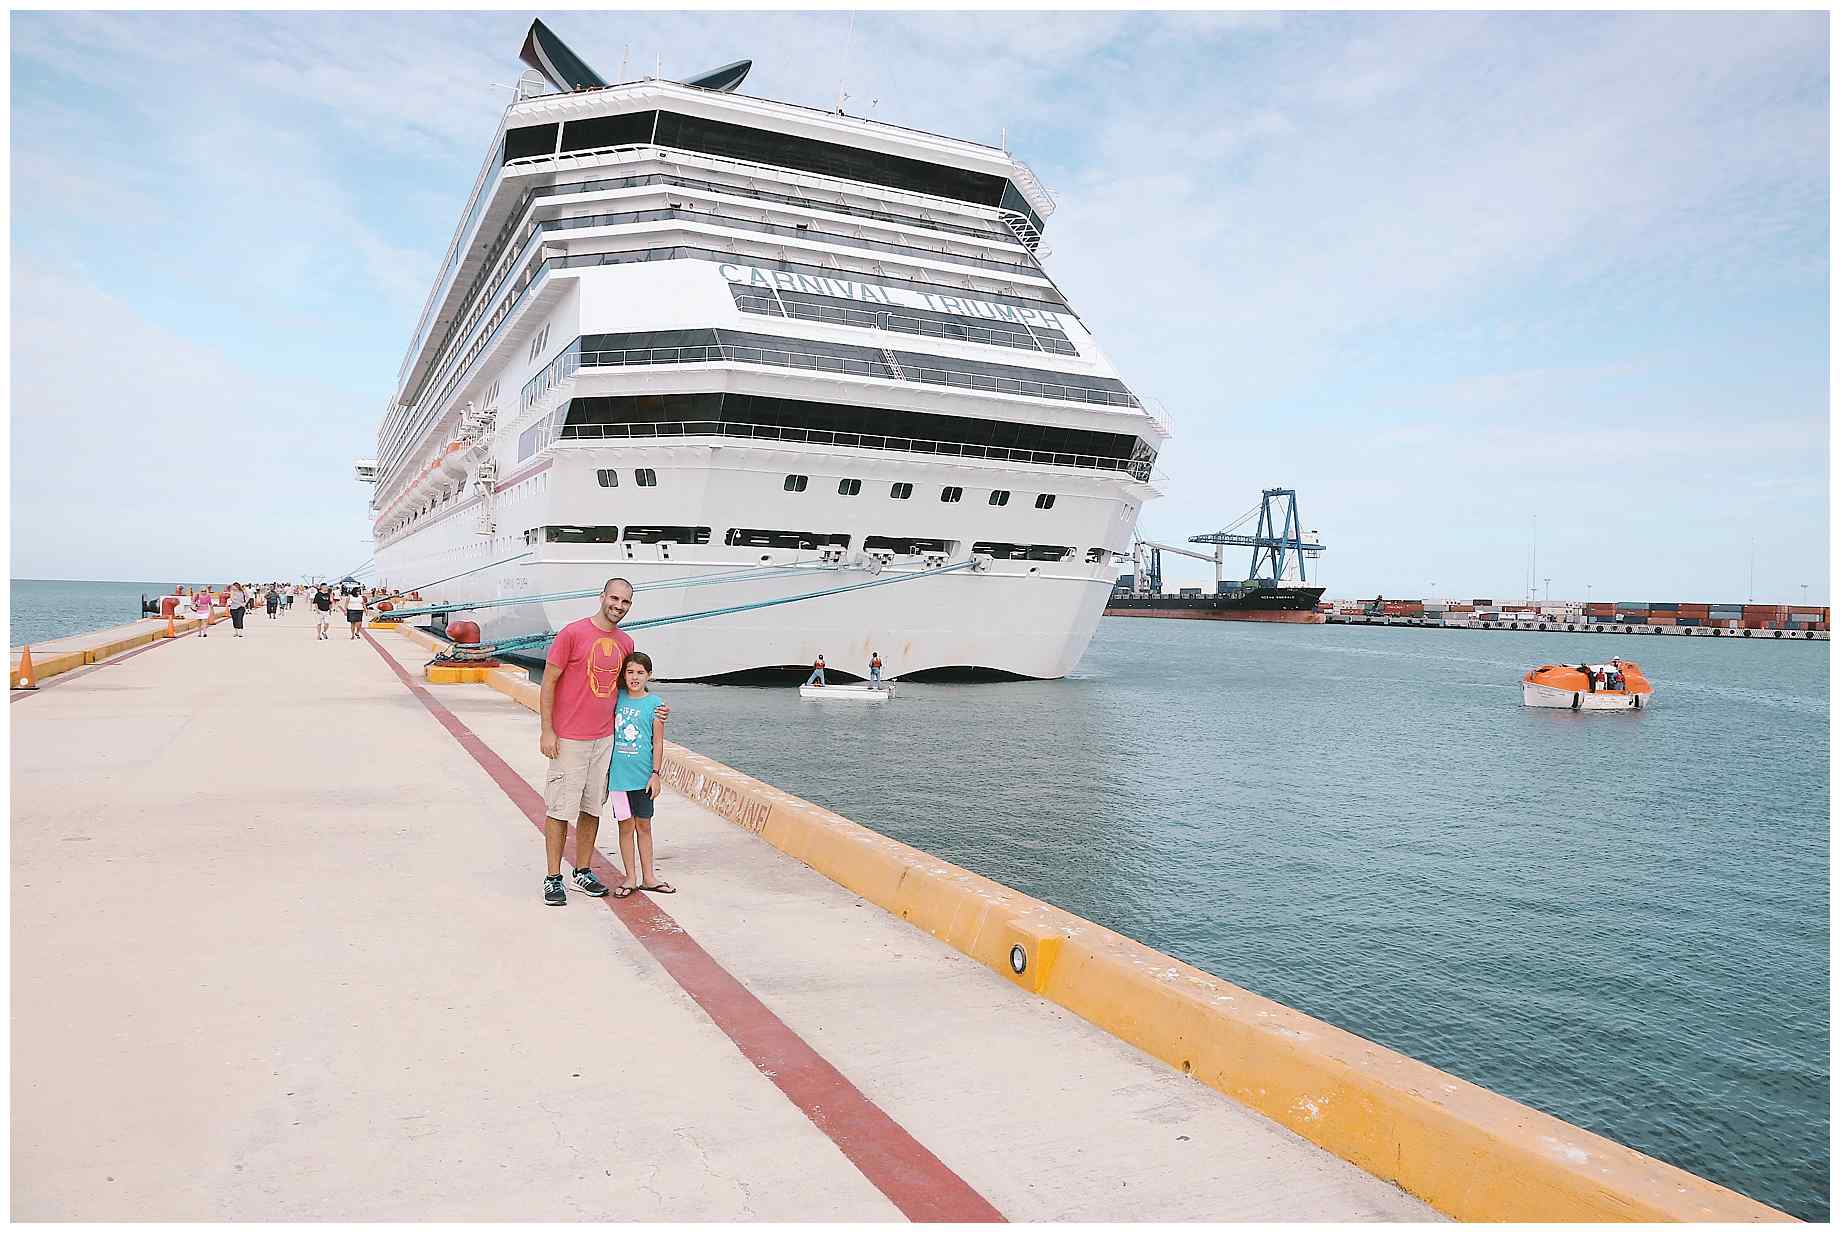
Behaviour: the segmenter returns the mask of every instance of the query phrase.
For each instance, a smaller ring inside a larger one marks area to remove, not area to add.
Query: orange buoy
[[[21,661],[14,673],[11,688],[15,690],[36,690],[38,686],[29,645],[23,649]]]

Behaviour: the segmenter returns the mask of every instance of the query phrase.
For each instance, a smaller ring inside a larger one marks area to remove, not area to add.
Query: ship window
[[[596,471],[598,484],[604,488],[618,487],[618,474],[616,469],[604,468]]]
[[[802,492],[806,490],[808,485],[808,477],[804,475],[786,475],[782,490],[789,492]]]
[[[814,550],[827,546],[848,547],[852,536],[842,533],[819,533],[815,532],[750,528],[732,528],[726,534],[724,542],[729,547],[761,547],[802,550]]]
[[[652,487],[657,485],[657,480],[655,470],[651,468],[641,468],[635,470],[635,481],[638,486],[645,487]]]
[[[1091,564],[1098,564],[1103,560],[1106,550],[1102,547],[1095,547],[1088,550],[1085,556],[1086,563]]]
[[[1056,499],[1054,494],[1038,494],[1035,504],[1035,508],[1042,510],[1052,509]]]
[[[838,489],[839,495],[853,496],[859,494],[861,489],[861,479],[843,479],[839,481]]]
[[[1010,495],[1009,490],[994,490],[990,493],[989,500],[989,504],[993,506],[1003,506],[1007,505]]]
[[[508,130],[504,138],[503,161],[508,162],[514,159],[554,153],[556,144],[558,125],[552,123]]]
[[[627,526],[625,541],[635,543],[669,543],[703,545],[709,543],[711,531],[710,527],[672,526]]]
[[[563,129],[561,149],[565,151],[575,151],[619,145],[627,145],[648,142],[652,136],[653,112],[645,111],[567,121]]]
[[[864,551],[888,551],[900,556],[935,554],[951,554],[956,548],[956,542],[942,539],[869,536],[864,539]]]
[[[979,542],[973,544],[972,553],[986,555],[996,559],[1004,560],[1008,559],[1056,562],[1065,560],[1075,549],[1054,545],[1025,544],[994,542]]]
[[[894,499],[910,499],[912,495],[913,485],[907,482],[892,483],[890,495]]]
[[[544,541],[554,543],[615,543],[619,541],[619,528],[615,526],[548,526],[542,528]]]
[[[947,486],[942,488],[941,501],[945,503],[956,503],[962,499],[963,492],[962,487]]]

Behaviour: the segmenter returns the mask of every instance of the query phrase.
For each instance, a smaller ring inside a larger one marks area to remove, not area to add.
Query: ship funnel
[[[533,20],[520,54],[520,60],[543,75],[558,90],[568,92],[605,87],[607,83],[601,78],[547,27],[539,20]]]
[[[726,93],[735,91],[743,82],[751,69],[752,61],[744,59],[684,80],[681,84],[713,91]]]

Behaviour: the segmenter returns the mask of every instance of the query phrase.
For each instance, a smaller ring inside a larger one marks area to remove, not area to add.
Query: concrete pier
[[[541,841],[529,813],[544,771],[531,712],[490,688],[420,684],[425,649],[398,633],[318,642],[301,610],[273,622],[253,615],[245,639],[178,637],[13,695],[13,1217],[25,1220],[206,1219],[1435,1220],[1426,1204],[960,953],[757,838],[716,796],[664,795],[656,822],[661,866],[680,894],[541,904]]]

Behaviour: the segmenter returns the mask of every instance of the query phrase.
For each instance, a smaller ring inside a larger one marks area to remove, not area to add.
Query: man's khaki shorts
[[[574,740],[560,737],[558,756],[549,761],[544,793],[547,817],[573,822],[581,812],[599,818],[608,792],[609,767],[613,741],[612,734],[596,740]]]

